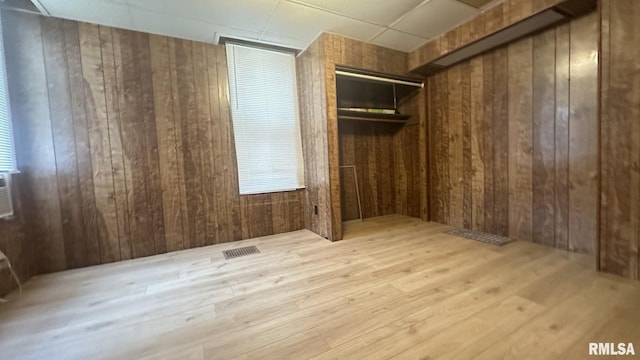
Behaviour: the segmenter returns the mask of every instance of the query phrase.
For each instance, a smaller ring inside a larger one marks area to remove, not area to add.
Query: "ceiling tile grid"
[[[215,43],[220,36],[263,42],[300,49],[306,48],[321,32],[330,32],[402,51],[411,51],[485,10],[500,0],[495,0],[479,9],[468,4],[483,4],[487,1],[453,0],[220,0],[33,0],[38,2],[53,16],[211,43]]]

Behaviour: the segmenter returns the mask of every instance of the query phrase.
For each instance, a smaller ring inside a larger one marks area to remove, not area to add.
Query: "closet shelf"
[[[349,120],[403,124],[412,116],[400,114],[399,108],[402,103],[410,98],[425,85],[423,81],[412,78],[380,73],[344,67],[336,65],[336,82],[338,113],[338,120]]]
[[[388,114],[380,113],[364,112],[338,109],[338,120],[349,120],[362,121],[379,122],[394,123],[403,124],[412,116],[403,114]]]

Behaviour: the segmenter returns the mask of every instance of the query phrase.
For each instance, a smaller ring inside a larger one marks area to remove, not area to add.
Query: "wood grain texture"
[[[180,182],[180,178],[178,141],[175,118],[172,97],[172,85],[171,66],[169,54],[169,38],[153,35],[149,38],[151,58],[152,77],[154,92],[154,110],[156,117],[156,124],[161,184],[165,234],[167,251],[177,251],[185,248],[184,244],[183,225],[184,217],[181,199],[184,194],[184,188]]]
[[[593,92],[597,87],[597,70],[592,57],[597,50],[598,42],[593,30],[598,22],[597,12],[582,18],[469,60],[428,78],[429,94],[431,204],[433,221],[540,243],[563,249],[595,254],[596,231],[591,222],[597,221],[598,201],[597,178],[591,176],[597,167],[598,122],[594,117],[597,98]],[[464,141],[466,132],[471,132],[471,141]],[[471,211],[466,210],[468,205],[470,193]],[[583,225],[591,230],[577,229]],[[461,132],[462,142],[456,140]]]
[[[324,57],[325,49],[321,37],[314,42],[306,50],[297,57],[297,74],[301,127],[302,144],[305,167],[306,200],[305,205],[305,227],[315,233],[325,238],[330,238],[332,224],[329,210],[331,206],[329,195],[329,173],[327,139],[325,135],[327,130],[326,116],[325,77]],[[318,210],[316,214],[314,210],[316,206]]]
[[[424,106],[407,105],[415,114],[416,124],[392,135],[385,129],[386,124],[379,127],[352,124],[343,128],[350,133],[342,137],[337,116],[337,89],[335,75],[335,64],[373,71],[399,75],[407,75],[407,54],[336,35],[325,33],[318,37],[297,59],[303,146],[306,168],[307,200],[306,228],[331,240],[340,240],[342,236],[342,221],[358,216],[353,175],[349,170],[340,171],[340,165],[356,165],[362,179],[358,178],[363,198],[363,208],[372,216],[397,212],[409,212],[414,216],[426,216],[426,156],[420,160],[418,145],[422,135],[422,144],[426,143],[426,111]],[[403,174],[389,176],[382,171],[385,165]],[[412,151],[416,153],[417,164],[410,164],[407,158]],[[411,196],[418,200],[408,200],[409,193],[408,189],[419,191]],[[424,102],[424,95],[411,101]],[[314,206],[318,207],[318,214],[314,214]],[[395,183],[401,184],[402,188],[396,188]],[[421,189],[419,183],[425,184]]]
[[[431,154],[429,174],[431,178],[431,189],[430,193],[431,219],[438,222],[445,223],[449,223],[450,203],[449,164],[449,134],[448,119],[449,115],[448,100],[448,77],[446,73],[441,73],[429,78],[428,82],[429,86],[429,101],[428,105],[429,113],[430,135],[429,144],[432,149]]]
[[[520,240],[532,241],[532,209],[533,197],[532,174],[532,164],[533,146],[532,142],[533,112],[533,40],[529,38],[508,46],[509,96],[509,110],[508,114],[509,122],[508,130],[509,152],[509,237]]]
[[[132,170],[129,158],[125,156],[126,148],[122,140],[127,128],[123,129],[127,114],[133,113],[129,111],[120,111],[121,105],[125,110],[129,104],[117,95],[124,92],[120,92],[124,82],[122,72],[116,72],[116,66],[123,66],[116,58],[123,52],[117,34],[114,42],[112,28],[100,26],[100,46],[102,50],[102,60],[105,90],[105,96],[108,121],[109,143],[114,184],[114,193],[116,205],[116,213],[118,225],[119,259],[132,259],[134,250],[131,229],[131,212],[129,195],[135,191],[131,185],[127,183],[127,177],[131,175]]]
[[[488,155],[485,149],[485,135],[487,128],[485,123],[484,86],[484,61],[482,57],[474,58],[470,63],[470,107],[470,162],[469,169],[471,173],[471,178],[469,186],[471,187],[471,223],[468,227],[477,228],[484,228],[485,220],[485,177],[486,172],[494,170],[485,168],[486,160]]]
[[[41,23],[44,42],[44,54],[47,77],[51,120],[57,171],[57,176],[63,236],[68,240],[65,249],[66,261],[77,266],[86,266],[85,254],[86,248],[83,240],[85,236],[82,220],[82,213],[78,179],[78,171],[75,153],[76,153],[71,99],[71,95],[69,91],[69,79],[67,75],[66,44],[61,23],[51,19],[46,19]]]
[[[597,6],[595,0],[539,0],[535,1],[525,0],[505,0],[484,11],[472,19],[433,39],[410,53],[408,57],[408,68],[413,72],[420,72],[420,68],[452,52],[463,48],[477,41],[509,27],[538,13],[554,8],[564,13],[574,16],[580,16],[594,11]]]
[[[454,226],[459,227],[463,227],[463,214],[464,180],[463,176],[464,168],[464,163],[463,122],[463,105],[462,100],[463,96],[462,87],[463,77],[467,77],[467,74],[463,74],[463,66],[453,68],[447,72],[448,78],[448,105],[449,113],[448,122],[449,146],[448,155],[449,179],[448,189],[450,189],[450,198],[449,223]]]
[[[534,39],[534,51],[536,55],[533,65],[533,131],[532,135],[533,149],[533,217],[532,221],[533,227],[532,241],[551,246],[555,244],[554,230],[555,226],[555,201],[556,197],[555,178],[555,145],[556,79],[554,56],[556,56],[556,30],[550,30]]]
[[[394,151],[394,135],[399,130],[397,124],[371,123],[364,123],[357,121],[341,120],[339,124],[339,130],[341,166],[356,166],[363,214],[363,219],[396,213],[395,175],[381,169],[394,169],[395,163],[393,155]],[[355,185],[352,169],[343,169],[341,188],[346,197],[341,201],[346,213],[342,215],[343,221],[359,219],[357,199],[355,192]]]
[[[12,239],[0,241],[0,248],[7,246],[11,255],[19,257],[28,250],[18,239],[26,239],[34,246],[33,273],[43,273],[146,256],[183,249],[302,229],[304,225],[303,191],[239,197],[233,130],[230,116],[226,56],[223,47],[71,21],[10,12],[6,14],[7,62],[14,117],[21,120],[15,126],[20,170],[20,197],[25,214],[23,236],[19,226],[11,226]],[[20,265],[21,273],[28,277],[31,265]]]
[[[120,259],[120,247],[118,233],[117,215],[111,154],[107,108],[105,93],[105,80],[103,72],[102,53],[99,29],[97,25],[81,23],[79,27],[80,46],[85,97],[85,107],[87,114],[87,128],[91,153],[95,199],[97,215],[97,241],[99,245],[102,263],[112,262]]]
[[[555,186],[555,246],[559,248],[568,248],[569,234],[569,126],[570,116],[569,112],[570,58],[570,25],[566,24],[556,28],[556,59],[555,80],[556,84],[555,95]]]
[[[40,18],[5,11],[3,25],[5,31],[4,40],[7,47],[5,52],[6,56],[8,86],[11,92],[10,102],[14,123],[14,131],[17,157],[19,169],[23,170],[19,191],[25,215],[25,236],[34,246],[35,271],[57,271],[65,269],[66,257],[60,205],[53,134],[49,104],[48,83],[44,58],[44,50]]]
[[[323,60],[326,103],[325,109],[326,113],[326,131],[325,135],[327,139],[328,164],[328,180],[329,190],[328,197],[330,206],[326,207],[331,224],[330,233],[330,240],[334,241],[342,239],[342,223],[340,189],[339,148],[339,135],[337,113],[337,96],[335,67],[337,55],[342,53],[335,51],[335,44],[338,43],[338,49],[342,48],[338,38],[332,35],[326,34],[322,34],[324,53],[325,57]],[[362,50],[363,44],[354,43],[356,44],[345,44],[345,47],[353,48],[355,52],[359,54],[358,59],[361,68],[365,62],[371,63],[375,62],[370,57],[362,56],[367,53],[366,49]]]
[[[569,231],[573,235],[568,242],[570,250],[588,253],[594,253],[596,248],[598,225],[598,198],[591,195],[599,192],[599,176],[598,172],[599,158],[599,149],[598,87],[593,85],[598,83],[598,44],[599,39],[597,17],[597,13],[578,19],[570,24],[572,33],[581,35],[572,39],[570,73],[570,98],[571,120],[569,124],[569,149],[570,159],[577,159],[570,164],[569,171],[569,182],[570,186],[569,199]],[[632,153],[640,154],[640,147],[632,148]],[[632,139],[632,144],[637,144],[637,139]],[[635,84],[636,90],[640,86],[640,82]],[[637,130],[632,126],[631,131]]]
[[[97,218],[93,178],[93,173],[85,104],[84,79],[83,80],[78,26],[77,22],[63,22],[62,26],[65,33],[66,59],[69,81],[69,89],[71,100],[71,109],[73,118],[75,143],[75,152],[78,171],[79,193],[81,198],[82,220],[84,235],[82,239],[86,253],[84,257],[88,265],[100,264],[100,250],[99,243],[95,241],[98,233]]]
[[[412,115],[410,121],[397,131],[394,136],[394,143],[393,147],[396,203],[395,214],[419,218],[426,221],[429,217],[428,208],[428,201],[427,160],[428,151],[427,130],[427,112],[426,105],[427,89],[423,88],[399,106],[400,113]]]
[[[601,109],[600,113],[602,137],[601,146],[601,175],[602,183],[600,255],[600,270],[640,280],[639,248],[640,234],[640,200],[638,195],[640,186],[640,150],[638,146],[640,139],[640,128],[637,120],[640,116],[640,108],[638,101],[640,90],[640,75],[638,71],[640,50],[629,44],[638,38],[637,24],[640,19],[640,4],[635,1],[625,0],[601,1],[602,23],[602,80]]]
[[[493,192],[493,203],[494,209],[492,219],[495,233],[502,236],[508,236],[509,232],[509,225],[510,197],[509,186],[510,182],[509,163],[509,157],[510,153],[509,144],[509,132],[510,126],[509,112],[510,98],[508,90],[509,86],[508,67],[508,48],[497,49],[492,55],[493,57],[493,94],[489,94],[489,99],[485,98],[492,107],[492,117],[487,120],[492,123],[493,153],[493,181],[494,185]]]
[[[473,100],[483,104],[482,123],[484,128],[482,137],[484,157],[482,165],[484,169],[483,179],[484,189],[483,187],[484,211],[484,219],[476,222],[484,225],[476,228],[483,229],[488,232],[497,233],[494,224],[495,202],[494,195],[495,189],[494,170],[496,141],[489,141],[494,138],[493,133],[497,131],[493,115],[494,113],[494,95],[493,91],[494,87],[494,79],[493,75],[494,61],[494,56],[482,56],[483,68],[483,73],[479,75],[483,83],[483,90],[482,99]],[[475,204],[480,204],[480,199],[476,197]],[[476,141],[480,141],[478,137]]]
[[[585,359],[589,343],[603,338],[636,342],[640,321],[640,283],[603,275],[589,269],[591,258],[519,241],[500,248],[446,234],[450,227],[399,216],[387,216],[345,226],[347,240],[331,244],[311,231],[301,231],[161,255],[119,263],[42,276],[32,280],[21,297],[11,295],[13,301],[0,307],[0,347],[7,358],[49,359],[249,359],[498,359]],[[225,260],[221,252],[236,246],[258,246],[260,254]]]

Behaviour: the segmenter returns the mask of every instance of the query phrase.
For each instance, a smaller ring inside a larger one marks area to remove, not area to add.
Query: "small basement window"
[[[295,56],[293,52],[274,50],[227,42],[226,47],[228,63],[231,108],[237,157],[240,194],[251,194],[289,191],[304,188],[304,172],[296,80]]]

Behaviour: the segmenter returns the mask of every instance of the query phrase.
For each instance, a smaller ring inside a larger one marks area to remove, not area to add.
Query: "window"
[[[16,172],[17,170],[14,147],[12,126],[7,85],[6,69],[1,16],[0,18],[0,173],[5,172]]]
[[[293,53],[269,50],[231,43],[227,43],[227,52],[231,108],[238,165],[239,185],[240,194],[253,194],[295,190],[304,187],[304,172],[296,87],[295,57]]]

